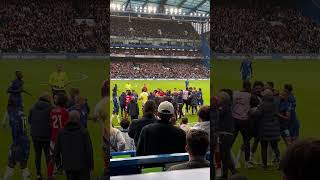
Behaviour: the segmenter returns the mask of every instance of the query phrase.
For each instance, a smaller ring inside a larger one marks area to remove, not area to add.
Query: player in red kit
[[[50,145],[50,160],[47,167],[48,178],[52,180],[55,163],[53,157],[54,153],[54,149],[59,131],[65,126],[69,119],[69,113],[67,109],[65,107],[67,102],[67,98],[65,95],[61,94],[59,94],[56,99],[56,107],[51,110],[50,115],[51,136]]]
[[[127,94],[125,98],[125,104],[126,102],[125,106],[126,110],[125,111],[125,117],[127,117],[127,108],[130,101],[131,103],[132,97],[132,95],[130,89],[129,91],[128,89]]]

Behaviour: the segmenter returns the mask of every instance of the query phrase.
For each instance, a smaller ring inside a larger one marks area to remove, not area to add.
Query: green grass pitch
[[[102,82],[107,78],[109,65],[108,65],[106,60],[0,60],[1,73],[0,80],[0,121],[2,121],[6,107],[8,97],[6,93],[7,88],[10,82],[14,77],[15,70],[19,70],[23,71],[25,84],[24,88],[32,94],[34,95],[31,97],[23,94],[25,111],[27,113],[40,94],[45,91],[49,91],[49,87],[45,84],[48,82],[49,74],[55,70],[56,64],[60,63],[64,65],[64,68],[72,82],[69,87],[79,87],[82,95],[87,97],[92,111],[93,111],[95,105],[100,98]],[[94,174],[95,176],[100,175],[103,171],[103,162],[101,148],[101,139],[99,125],[93,122],[89,122],[88,126],[94,148],[95,167]],[[0,148],[0,179],[2,179],[7,163],[8,150],[12,140],[9,127],[4,128],[0,127],[0,137],[1,141]],[[28,164],[31,174],[31,179],[35,179],[35,174],[34,151],[31,143],[30,154]],[[22,179],[21,175],[21,171],[19,171],[19,166],[16,166],[14,180],[18,180]],[[46,176],[46,167],[43,157],[42,174]],[[65,178],[58,177],[58,179],[63,179]]]
[[[281,90],[285,83],[290,83],[293,85],[294,91],[297,101],[297,112],[301,124],[300,133],[302,138],[315,137],[320,137],[320,133],[318,129],[320,126],[320,122],[317,117],[318,113],[318,107],[320,100],[319,96],[320,88],[318,81],[318,77],[320,77],[320,61],[314,61],[310,60],[306,61],[302,60],[298,61],[294,60],[281,61],[262,60],[253,62],[253,76],[252,83],[254,80],[269,81],[273,81],[276,88]],[[216,94],[221,88],[229,88],[237,90],[241,89],[241,81],[239,69],[240,69],[240,61],[235,60],[219,61],[214,60],[212,71],[212,85],[211,85],[213,94]],[[264,171],[259,167],[252,169],[240,169],[240,172],[249,177],[250,180],[266,180],[281,179],[281,173],[274,169]],[[239,147],[240,141],[238,136],[238,140],[233,150],[237,154]],[[281,151],[283,154],[285,147],[281,141]],[[260,149],[257,150],[257,159],[260,155]]]
[[[181,89],[185,89],[185,81],[183,80],[111,80],[111,84],[110,88],[112,89],[113,88],[116,83],[118,86],[118,97],[124,90],[125,92],[125,84],[130,83],[132,87],[138,94],[139,95],[144,84],[146,84],[149,92],[154,90],[160,88],[164,91],[169,90],[173,90],[174,88]],[[210,102],[210,80],[190,80],[190,87],[202,88],[204,99],[204,104],[209,106]],[[197,116],[190,113],[187,116],[191,125],[195,124],[197,121]],[[119,126],[116,118],[114,118],[113,121],[113,125],[115,126]],[[140,116],[142,115],[141,101],[139,101],[139,102]],[[112,113],[113,106],[113,103],[111,101],[111,103],[110,109]]]

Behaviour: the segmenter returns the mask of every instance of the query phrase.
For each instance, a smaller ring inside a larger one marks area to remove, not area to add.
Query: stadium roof
[[[138,7],[149,7],[149,6],[153,7],[157,7],[160,11],[164,11],[165,9],[176,8],[182,9],[183,12],[188,13],[198,12],[205,13],[209,13],[210,11],[210,0],[111,0],[111,3],[118,3],[124,6],[127,6],[131,4],[132,9],[133,8]]]

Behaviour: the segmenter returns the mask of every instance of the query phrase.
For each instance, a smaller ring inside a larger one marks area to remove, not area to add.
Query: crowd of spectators
[[[10,1],[0,1],[0,46],[1,52],[104,52],[108,51],[108,47],[109,35],[105,29],[108,19],[106,13],[104,13],[106,5],[103,6],[103,1],[99,0],[82,1],[60,0],[48,0],[44,3],[39,0],[27,0],[23,1],[14,0]],[[80,21],[82,20],[89,20],[91,23]]]
[[[141,55],[160,56],[180,56],[197,57],[201,58],[201,54],[200,51],[181,51],[167,50],[151,49],[145,50],[147,49],[113,49],[115,48],[111,49],[111,53],[117,54],[132,55]]]
[[[198,40],[200,39],[199,35],[194,28],[191,23],[187,22],[182,22],[171,20],[145,19],[147,18],[133,18],[129,19],[128,17],[121,17],[111,16],[110,21],[110,27],[111,35],[115,36],[130,37],[135,37],[158,38],[181,39]]]
[[[320,53],[320,24],[315,22],[310,18],[302,15],[298,10],[293,9],[274,7],[276,8],[242,8],[220,7],[213,7],[213,11],[215,13],[212,19],[211,43],[211,47],[214,52],[221,53],[292,53]]]
[[[136,60],[127,60],[123,61],[121,60],[115,61],[117,60],[111,62],[111,78],[186,78],[195,79],[210,78],[210,72],[209,68],[205,66],[201,60],[169,60],[146,61],[146,60],[141,61],[134,59]]]

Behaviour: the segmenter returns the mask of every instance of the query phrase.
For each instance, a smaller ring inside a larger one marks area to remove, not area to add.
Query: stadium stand
[[[107,7],[102,0],[79,1],[49,0],[44,3],[38,0],[27,0],[23,1],[13,0],[11,1],[0,1],[0,52],[8,52],[12,53],[23,52],[33,52],[50,53],[65,52],[80,53],[89,52],[93,53],[97,52],[104,53],[109,51],[109,35],[106,24],[108,20],[105,10]]]
[[[137,59],[131,60],[133,59],[124,59],[122,60],[112,60],[110,71],[111,73],[111,78],[117,79],[134,78],[160,78],[164,79],[173,78],[177,78],[204,79],[210,77],[210,69],[204,65],[200,59],[196,60],[192,59],[192,60],[183,59],[181,60],[177,59],[173,60],[167,59],[155,59],[147,61],[146,59],[142,60]]]
[[[129,22],[128,17],[119,17],[111,16],[110,27],[111,35],[117,36],[132,37],[160,38],[177,39],[184,39],[199,40],[199,35],[192,26],[190,22],[181,22],[170,20],[166,20],[142,18],[131,18]]]
[[[202,40],[201,35],[209,30],[209,7],[209,1],[206,0],[194,1],[194,4],[189,4],[184,1],[178,1],[170,2],[170,6],[165,2],[162,4],[156,5],[163,8],[156,8],[155,3],[150,3],[137,0],[122,2],[121,0],[111,2],[110,30],[111,56],[121,54],[130,55],[153,56],[169,56],[174,57],[178,56],[197,57],[201,58],[205,56],[202,49]]]
[[[259,54],[282,53],[298,54],[307,53],[320,53],[320,24],[309,17],[304,16],[299,10],[293,8],[273,7],[266,8],[264,7],[241,7],[217,6],[212,8],[215,13],[215,18],[212,19],[211,44],[212,50],[216,53],[252,53]]]

